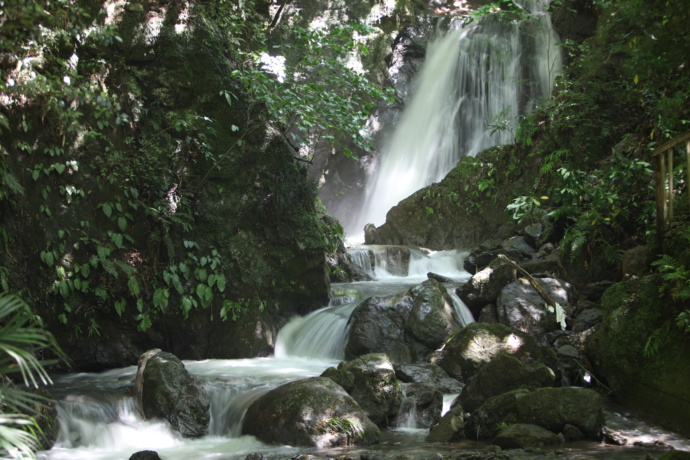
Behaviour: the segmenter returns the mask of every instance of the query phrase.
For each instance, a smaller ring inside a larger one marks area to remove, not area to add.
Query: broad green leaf
[[[112,206],[109,204],[111,203],[104,203],[102,208],[105,215],[109,218],[111,217],[112,213]]]

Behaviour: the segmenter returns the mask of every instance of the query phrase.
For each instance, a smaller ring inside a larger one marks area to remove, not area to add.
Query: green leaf
[[[59,173],[57,174],[62,174],[65,170],[66,169],[66,165],[64,164],[57,163],[53,165],[54,169]]]
[[[226,287],[226,279],[224,275],[219,273],[216,277],[216,281],[217,287],[220,292],[224,292],[224,291]]]
[[[128,279],[128,285],[130,292],[134,297],[138,297],[141,291],[139,283],[136,277],[132,276]]]
[[[199,269],[197,273],[198,278],[201,282],[205,282],[207,278],[207,270],[205,269]]]
[[[121,299],[121,300],[115,302],[114,305],[116,311],[118,315],[118,316],[122,316],[123,312],[124,312],[126,303],[125,300]]]
[[[67,299],[69,296],[69,286],[66,280],[61,280],[59,286],[59,291],[63,298]]]
[[[153,305],[161,310],[165,310],[168,305],[169,294],[169,290],[165,288],[159,288],[154,292],[153,299]]]
[[[103,211],[106,216],[106,217],[110,218],[112,214],[112,206],[109,204],[111,203],[104,203],[102,207],[103,209]]]
[[[118,218],[118,225],[121,231],[124,232],[126,231],[128,223],[127,222],[126,218],[121,216],[121,217]]]

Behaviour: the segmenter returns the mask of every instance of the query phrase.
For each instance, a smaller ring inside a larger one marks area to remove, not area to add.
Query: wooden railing
[[[676,146],[684,142],[686,143],[687,175],[687,181],[686,188],[690,186],[690,131],[689,131],[667,142],[655,149],[652,155],[655,163],[655,170],[654,174],[656,186],[657,233],[659,237],[669,228],[673,219],[674,203],[673,150]],[[689,206],[690,204],[690,190],[688,194]]]

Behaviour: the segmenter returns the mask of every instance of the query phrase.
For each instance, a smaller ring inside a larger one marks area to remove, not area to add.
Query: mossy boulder
[[[560,444],[564,442],[564,438],[540,426],[528,424],[515,424],[504,429],[493,439],[492,443],[504,449],[513,449],[522,448],[541,447]]]
[[[593,390],[577,388],[561,387],[559,388],[541,388],[517,398],[515,404],[517,418],[520,422],[538,425],[556,433],[562,432],[567,424],[577,428],[586,436],[591,439],[598,439],[604,420],[601,396]]]
[[[321,376],[330,378],[344,388],[357,402],[371,420],[379,426],[384,427],[390,425],[394,420],[398,412],[403,398],[402,389],[396,378],[394,367],[386,355],[381,353],[365,355],[347,362],[340,363],[337,368],[329,368]]]
[[[437,424],[430,427],[429,433],[426,439],[427,442],[456,442],[466,437],[463,430],[465,425],[465,414],[461,405],[454,403],[448,412],[444,414]]]
[[[520,332],[515,332],[505,325],[481,323],[476,322],[468,325],[456,333],[446,344],[437,363],[444,370],[452,377],[462,381],[469,378],[485,365],[501,354],[510,354],[522,360],[531,360],[544,363],[551,367],[555,366],[556,356],[553,350],[549,347],[540,347],[533,336]]]
[[[501,427],[510,424],[517,423],[515,405],[518,398],[527,394],[530,390],[522,389],[517,389],[489,398],[479,409],[475,410],[467,420],[464,429],[465,435],[471,439],[491,439],[497,434]]]
[[[663,296],[660,287],[664,284],[658,276],[653,275],[625,281],[612,285],[601,298],[602,322],[598,330],[585,341],[585,352],[594,367],[595,376],[604,380],[619,398],[636,408],[654,416],[661,422],[678,431],[690,434],[690,403],[687,398],[687,390],[690,386],[690,346],[685,335],[673,326],[674,316],[674,304]]]
[[[323,377],[313,377],[292,382],[271,390],[259,398],[249,407],[243,423],[243,434],[253,435],[265,443],[298,446],[327,447],[376,443],[380,435],[378,427],[371,421],[353,398],[339,385],[329,378]]]
[[[141,401],[143,414],[148,419],[159,417],[167,420],[175,430],[179,432],[183,437],[199,437],[207,434],[210,420],[210,400],[206,391],[200,381],[186,370],[183,363],[174,355],[164,352],[159,352],[143,361],[144,370],[137,376],[143,380],[135,386],[141,388]]]

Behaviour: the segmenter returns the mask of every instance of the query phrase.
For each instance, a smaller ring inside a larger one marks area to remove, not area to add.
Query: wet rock
[[[535,362],[524,362],[513,356],[506,354],[502,354],[497,356],[466,381],[466,385],[460,396],[460,402],[464,409],[471,412],[478,408],[490,398],[512,390],[523,388],[532,389],[554,385],[555,379],[555,374],[550,368],[541,363]]]
[[[292,382],[281,386],[268,392],[255,401],[248,409],[243,425],[243,434],[252,435],[269,444],[287,444],[297,446],[329,447],[347,445],[372,443],[377,441],[380,434],[378,427],[370,420],[358,404],[344,389],[329,378],[321,377],[313,377]]]
[[[623,275],[634,275],[639,276],[645,274],[649,267],[653,257],[653,252],[649,246],[643,245],[624,251],[621,269]]]
[[[414,383],[406,386],[403,391],[404,396],[398,412],[397,426],[404,426],[409,422],[413,422],[415,428],[428,428],[440,421],[443,402],[443,393],[436,388],[430,385],[419,383]],[[414,414],[414,420],[407,420],[410,414]]]
[[[245,460],[265,460],[266,457],[261,453],[259,452],[249,453],[245,458]]]
[[[600,282],[591,283],[584,286],[581,290],[579,294],[581,300],[588,300],[597,303],[601,300],[603,293],[615,283],[611,281],[598,281]]]
[[[518,421],[533,423],[554,432],[562,432],[566,424],[576,427],[586,436],[591,439],[598,439],[604,419],[601,396],[593,390],[577,388],[540,388],[517,399],[515,406]]]
[[[464,429],[464,419],[465,415],[463,409],[459,404],[455,404],[440,420],[436,425],[431,426],[429,433],[426,439],[427,442],[455,442],[465,438]]]
[[[463,265],[467,272],[474,274],[486,267],[495,259],[497,255],[502,254],[519,263],[530,260],[534,251],[532,248],[532,254],[527,255],[523,252],[524,248],[521,248],[519,244],[508,243],[504,245],[499,240],[487,240],[472,251],[465,259]]]
[[[133,454],[129,457],[129,460],[162,460],[156,451],[152,451],[146,450],[148,451],[143,451],[137,452]]]
[[[576,317],[573,324],[572,331],[576,333],[584,331],[594,326],[602,321],[602,313],[601,309],[595,308],[591,308],[583,311],[578,315]]]
[[[210,417],[210,401],[205,389],[198,379],[189,373],[179,359],[170,353],[164,352],[157,352],[139,364],[135,387],[141,388],[141,405],[144,415],[147,419],[158,417],[164,418],[184,437],[199,437],[207,434]]]
[[[401,382],[408,383],[422,383],[436,388],[444,394],[449,394],[460,393],[463,386],[461,382],[451,377],[438,365],[431,363],[422,363],[418,364],[408,364],[394,365],[397,379]]]
[[[542,347],[538,346],[534,337],[520,332],[514,332],[505,325],[499,324],[471,323],[453,336],[446,344],[437,363],[443,369],[452,377],[462,381],[472,376],[482,367],[502,353],[513,355],[523,360],[532,360],[544,363],[549,366],[555,366],[556,360],[554,351],[549,347]]]
[[[381,353],[364,355],[351,361],[340,363],[337,368],[329,368],[321,375],[331,379],[346,390],[352,398],[357,402],[368,417],[379,426],[385,427],[396,417],[402,401],[402,389],[395,376],[395,371],[392,364],[386,355]]]
[[[494,304],[489,304],[482,308],[478,319],[477,317],[477,322],[481,323],[492,324],[496,324],[498,321],[496,307]]]
[[[508,251],[516,251],[520,254],[520,258],[524,260],[529,260],[535,255],[536,251],[530,243],[525,236],[513,236],[508,238],[502,242],[501,246]]]
[[[493,443],[504,449],[510,449],[536,447],[540,447],[560,444],[564,441],[563,437],[555,434],[550,431],[539,426],[528,424],[516,424],[508,427],[503,430],[494,438]]]
[[[465,303],[472,313],[475,319],[479,318],[482,308],[488,304],[494,303],[503,288],[508,284],[514,281],[516,277],[514,268],[495,259],[485,267],[473,275],[468,282],[457,289],[457,293],[461,300]]]
[[[585,437],[581,430],[574,426],[569,424],[565,424],[562,432],[564,436],[566,441],[578,441],[584,439]]]
[[[658,460],[690,460],[690,452],[684,451],[671,451],[664,453],[660,458],[659,456]]]
[[[627,445],[629,439],[626,437],[619,431],[614,430],[606,426],[602,427],[602,433],[604,441],[608,444],[618,445],[622,446],[623,445]]]
[[[410,289],[401,295],[382,297],[372,297],[356,307],[350,319],[350,329],[345,354],[347,360],[368,353],[386,353],[393,362],[405,363],[422,361],[429,357],[436,349],[440,348],[455,330],[461,326],[455,314],[452,300],[443,285],[434,280],[428,280],[423,283]]]
[[[497,310],[499,322],[508,326],[512,329],[536,335],[542,335],[560,328],[554,312],[547,311],[544,300],[538,294],[527,279],[522,278],[504,287],[497,300]],[[572,289],[569,283],[553,278],[544,278],[536,280],[549,297],[563,308],[567,308],[570,303]]]
[[[451,279],[443,276],[432,272],[428,272],[430,273],[427,273],[427,278],[435,280],[441,283],[451,283],[454,281]]]

